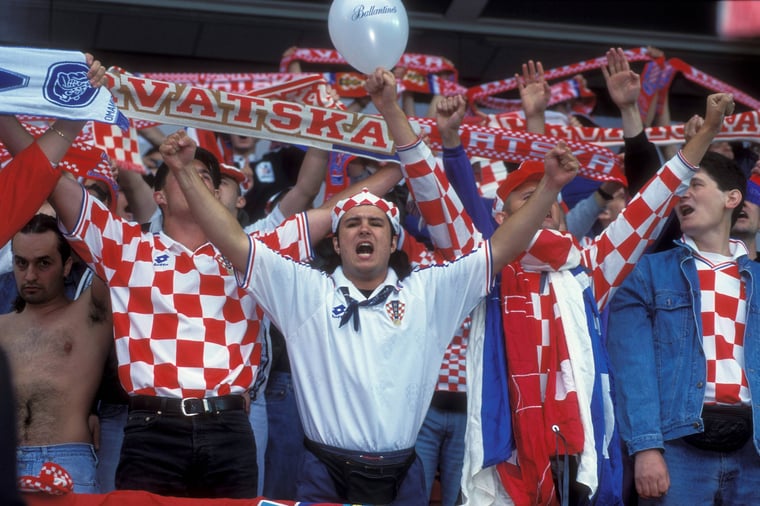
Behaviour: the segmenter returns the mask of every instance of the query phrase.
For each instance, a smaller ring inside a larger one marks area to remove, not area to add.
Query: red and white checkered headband
[[[333,209],[332,214],[332,233],[336,232],[340,221],[347,211],[357,206],[364,205],[372,205],[381,209],[387,216],[396,235],[400,234],[399,210],[394,204],[373,194],[365,187],[362,191],[353,196],[339,201]]]

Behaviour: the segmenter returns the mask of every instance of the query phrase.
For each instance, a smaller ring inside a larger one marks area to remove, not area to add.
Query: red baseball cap
[[[220,166],[222,176],[229,177],[235,180],[238,184],[242,184],[246,178],[245,174],[239,169],[235,166],[224,163],[221,163]]]
[[[526,160],[522,162],[516,170],[509,172],[505,180],[501,182],[496,192],[496,198],[494,202],[494,212],[503,211],[504,203],[509,195],[520,186],[529,181],[538,181],[544,176],[544,165],[543,161]]]

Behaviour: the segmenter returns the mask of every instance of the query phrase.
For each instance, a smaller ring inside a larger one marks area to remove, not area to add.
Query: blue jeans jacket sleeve
[[[611,302],[608,335],[608,351],[617,386],[616,413],[621,435],[627,445],[630,454],[653,448],[663,448],[663,436],[660,425],[660,406],[658,378],[655,359],[655,349],[651,311],[653,306],[652,285],[644,257],[623,283]]]

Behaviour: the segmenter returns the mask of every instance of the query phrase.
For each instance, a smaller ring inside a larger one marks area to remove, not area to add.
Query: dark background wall
[[[545,69],[602,55],[610,46],[631,47],[652,45],[756,97],[760,97],[760,43],[759,39],[721,40],[716,34],[717,1],[680,1],[464,0],[405,0],[411,30],[406,51],[446,56],[458,67],[461,83],[468,86],[512,76],[528,58],[544,61]],[[117,65],[135,72],[156,71],[260,72],[275,71],[283,51],[294,44],[303,47],[331,47],[326,21],[331,0],[296,1],[282,0],[121,0],[0,0],[4,6],[0,26],[0,44],[85,50],[92,52],[107,65]],[[674,121],[683,121],[696,112],[701,112],[706,91],[680,78],[675,81],[670,94]],[[598,113],[614,113],[604,93],[601,72],[586,73],[591,88],[600,91]]]

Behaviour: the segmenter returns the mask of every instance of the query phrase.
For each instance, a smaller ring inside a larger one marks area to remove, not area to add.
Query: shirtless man
[[[56,219],[39,213],[14,236],[12,244],[14,273],[19,295],[14,312],[0,316],[0,344],[10,361],[17,406],[17,475],[38,475],[43,462],[54,462],[68,471],[74,481],[74,493],[99,493],[93,439],[88,423],[91,408],[113,337],[109,295],[102,281],[96,278],[91,287],[73,302],[64,295],[64,279],[73,264],[69,245],[59,232]]]

